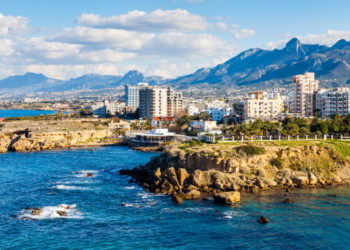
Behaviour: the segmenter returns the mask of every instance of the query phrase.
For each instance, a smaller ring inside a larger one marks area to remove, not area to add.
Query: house
[[[200,120],[202,121],[193,121],[190,123],[190,127],[192,131],[211,131],[217,127],[217,125],[216,121],[204,121]]]
[[[153,117],[152,120],[152,127],[167,127],[175,122],[175,118],[173,117]]]

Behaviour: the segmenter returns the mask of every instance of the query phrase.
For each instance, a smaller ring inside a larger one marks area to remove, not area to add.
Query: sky
[[[148,76],[156,75],[171,78],[191,73],[203,67],[212,67],[224,62],[248,48],[281,49],[290,38],[297,37],[304,43],[331,45],[341,39],[350,40],[350,24],[348,14],[350,7],[350,0],[175,0],[18,0],[1,0],[0,9],[0,79],[29,72],[42,73],[53,78],[66,80],[86,74],[121,75],[130,70],[136,69]]]

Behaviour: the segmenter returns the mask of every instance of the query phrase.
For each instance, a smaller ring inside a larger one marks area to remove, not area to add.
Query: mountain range
[[[333,81],[332,86],[339,85],[350,84],[350,42],[343,40],[339,41],[331,47],[315,44],[302,44],[296,37],[288,42],[283,49],[267,50],[256,48],[247,50],[232,58],[226,62],[218,65],[212,68],[202,68],[191,74],[171,79],[167,79],[157,76],[146,77],[141,72],[134,70],[128,72],[122,76],[89,74],[66,81],[49,78],[42,74],[29,73],[19,76],[11,76],[0,81],[0,91],[21,91],[32,92],[36,91],[45,92],[54,92],[69,91],[89,89],[99,89],[112,88],[126,84],[135,84],[139,82],[148,82],[152,85],[157,85],[166,84],[181,88],[205,85],[225,87],[245,86],[247,85],[265,83],[263,84],[276,83],[283,84],[290,83],[293,75],[300,74],[307,72],[315,72],[318,79]]]
[[[305,72],[315,72],[318,79],[329,80],[337,79],[338,83],[341,84],[350,80],[350,42],[343,40],[339,41],[331,47],[320,45],[314,45],[302,44],[296,37],[288,42],[283,49],[268,50],[258,49],[250,49],[243,52],[224,63],[212,68],[204,68],[200,69],[194,73],[171,80],[171,84],[178,86],[184,85],[185,86],[197,84],[203,84],[237,86],[248,85],[257,83],[268,82],[286,83],[291,82],[292,75],[301,74]]]

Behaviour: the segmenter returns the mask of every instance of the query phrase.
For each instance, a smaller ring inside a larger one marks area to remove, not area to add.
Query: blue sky
[[[258,47],[265,49],[282,48],[291,37],[299,37],[303,43],[318,43],[331,45],[341,38],[350,39],[350,30],[348,16],[350,1],[340,0],[329,1],[323,0],[172,0],[102,0],[98,1],[86,0],[1,0],[0,15],[0,52],[3,56],[0,60],[0,78],[29,71],[46,74],[52,77],[66,79],[88,73],[111,74],[122,74],[131,69],[138,69],[148,75],[160,75],[166,77],[173,77],[189,73],[201,67],[210,67],[223,62],[247,48]]]

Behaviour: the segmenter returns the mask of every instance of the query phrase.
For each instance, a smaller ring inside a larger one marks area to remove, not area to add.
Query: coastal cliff
[[[149,191],[157,193],[170,194],[186,199],[199,199],[202,193],[217,196],[223,193],[236,191],[256,193],[262,190],[277,189],[289,189],[309,187],[319,187],[327,185],[337,185],[350,183],[350,175],[349,144],[345,142],[322,142],[292,144],[280,145],[274,143],[257,145],[253,144],[213,145],[197,143],[199,145],[185,144],[179,144],[167,147],[161,155],[153,158],[144,166],[137,167],[131,170],[121,170],[121,174],[131,176],[133,180]]]
[[[26,119],[13,119],[0,123],[0,153],[11,152],[29,152],[47,150],[72,148],[73,147],[86,147],[99,146],[122,143],[122,139],[115,137],[114,130],[110,128],[112,120],[108,119],[97,119],[93,118],[79,119],[72,118],[66,119],[57,119],[54,117],[48,120],[44,120],[34,117]]]
[[[28,138],[23,134],[19,135],[15,133],[0,134],[0,153],[5,153],[9,151],[16,152],[30,152],[47,150],[58,149],[65,149],[73,147],[86,146],[92,146],[101,144],[101,145],[109,143],[116,143],[116,140],[111,138],[112,134],[111,130],[90,130],[88,131],[58,132],[34,133]]]

